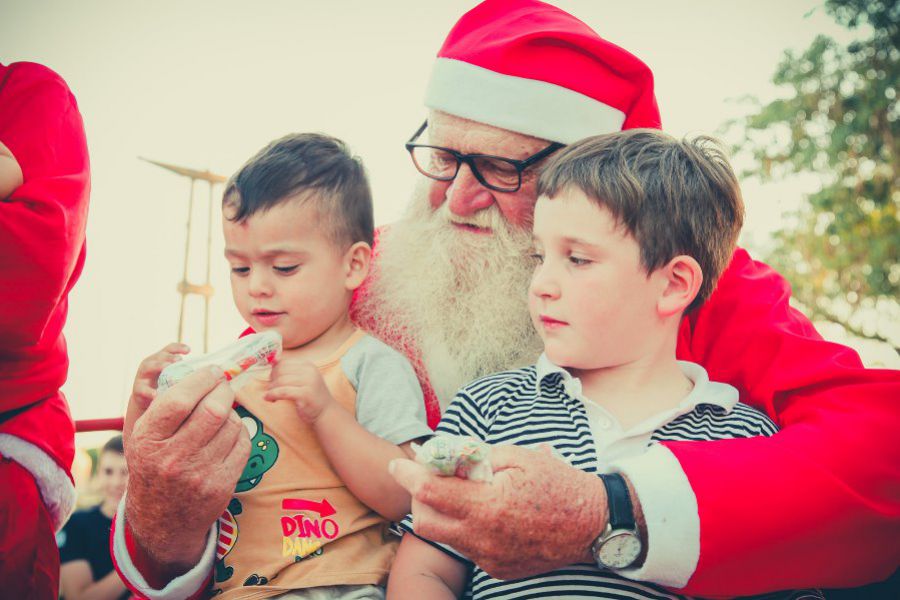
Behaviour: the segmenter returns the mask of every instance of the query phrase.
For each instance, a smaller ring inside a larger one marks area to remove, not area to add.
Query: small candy
[[[444,476],[454,476],[475,481],[490,482],[493,473],[489,458],[490,446],[472,437],[440,435],[431,438],[422,445],[412,444],[418,462],[439,475]]]
[[[158,379],[158,392],[165,391],[187,375],[205,367],[217,365],[224,370],[225,377],[236,391],[246,380],[245,374],[267,367],[277,361],[280,356],[282,348],[282,337],[275,329],[243,337],[234,343],[214,353],[196,356],[171,364],[162,371]]]

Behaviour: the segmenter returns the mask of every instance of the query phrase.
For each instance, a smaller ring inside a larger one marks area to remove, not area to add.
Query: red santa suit
[[[790,287],[783,278],[739,248],[709,301],[681,323],[677,358],[703,364],[712,380],[730,383],[740,391],[741,400],[766,412],[782,429],[775,437],[658,444],[643,455],[614,464],[635,486],[648,527],[648,556],[641,568],[622,570],[624,576],[659,583],[691,595],[728,596],[813,587],[847,587],[886,578],[900,562],[900,445],[894,439],[900,429],[900,377],[896,371],[864,369],[855,351],[823,340],[807,319],[789,306]],[[438,55],[426,93],[426,106],[459,117],[551,141],[569,144],[587,136],[638,127],[661,127],[650,70],[631,54],[604,40],[582,22],[554,7],[535,0],[487,0],[463,16],[453,27]],[[141,588],[155,597],[191,593],[200,587],[212,567],[209,545],[204,562],[157,594]],[[126,552],[127,526],[116,541],[120,571],[132,579],[153,571],[152,565],[134,565]],[[418,352],[401,344],[422,378],[431,419],[436,416],[436,403]]]
[[[0,418],[0,578],[0,589],[11,596],[55,598],[58,592],[59,560],[53,533],[64,524],[74,506],[75,492],[70,470],[74,454],[74,427],[61,387],[67,376],[68,360],[62,331],[67,313],[67,295],[82,271],[85,255],[85,231],[89,191],[89,161],[82,120],[76,102],[64,80],[51,70],[35,63],[16,63],[0,67],[0,139],[10,150],[22,169],[24,182],[8,199],[0,201]]]

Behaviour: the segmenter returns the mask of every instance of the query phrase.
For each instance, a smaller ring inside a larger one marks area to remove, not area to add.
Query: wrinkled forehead
[[[474,153],[501,156],[521,160],[536,153],[548,145],[548,141],[431,109],[428,119],[428,127],[425,133],[430,144],[447,147],[463,153]]]

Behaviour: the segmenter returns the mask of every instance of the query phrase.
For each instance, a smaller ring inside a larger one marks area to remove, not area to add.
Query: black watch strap
[[[635,530],[636,526],[633,508],[627,485],[622,475],[617,473],[599,475],[606,488],[608,501],[609,515],[609,524],[612,530],[620,529]]]

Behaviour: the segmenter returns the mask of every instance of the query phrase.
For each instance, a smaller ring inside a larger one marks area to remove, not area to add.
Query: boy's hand
[[[266,401],[289,400],[294,402],[302,420],[310,424],[314,424],[322,414],[334,401],[317,367],[307,361],[303,363],[278,363],[273,367],[271,379],[267,391],[264,396]]]
[[[184,355],[190,352],[190,348],[186,344],[176,343],[171,343],[161,350],[145,358],[140,364],[133,385],[132,395],[144,411],[157,395],[157,382],[161,371],[171,364],[180,361]]]

